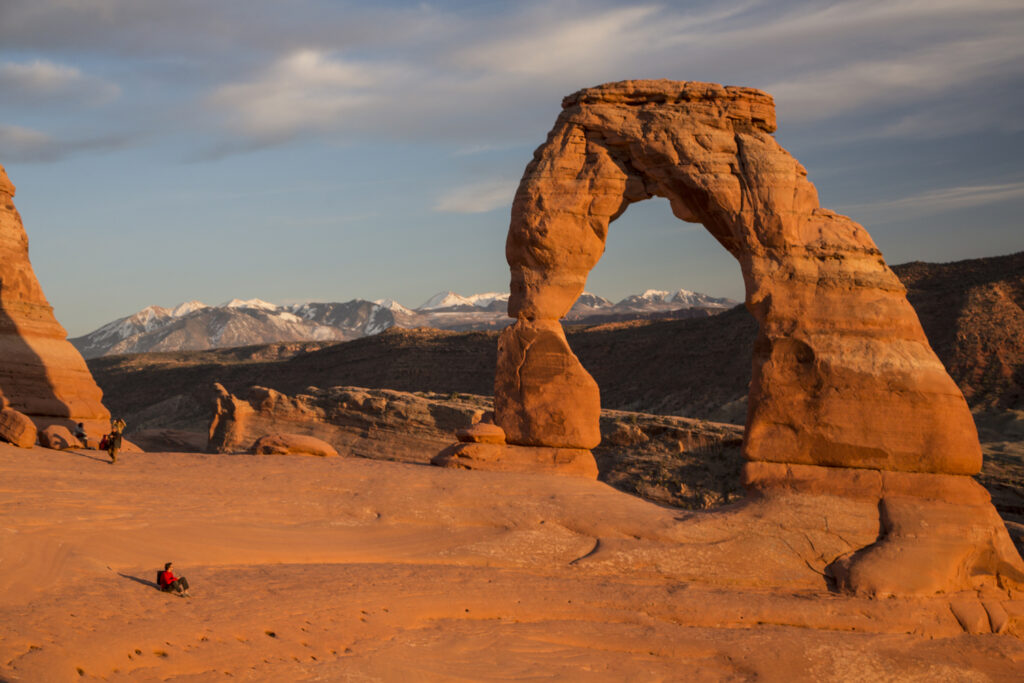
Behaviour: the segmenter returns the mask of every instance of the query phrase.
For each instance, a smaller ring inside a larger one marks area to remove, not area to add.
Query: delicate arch
[[[758,321],[744,451],[748,460],[914,472],[972,474],[980,471],[981,455],[974,424],[964,398],[931,349],[902,286],[865,230],[852,220],[821,208],[804,168],[774,140],[774,105],[770,96],[757,90],[693,82],[627,81],[583,90],[566,98],[556,124],[527,167],[515,197],[505,252],[512,272],[509,314],[518,320],[501,335],[495,390],[496,419],[512,444],[592,449],[598,442],[599,389],[569,348],[559,322],[583,290],[587,275],[603,253],[608,225],[632,203],[656,195],[667,198],[677,218],[702,224],[740,263],[746,290],[746,305]]]

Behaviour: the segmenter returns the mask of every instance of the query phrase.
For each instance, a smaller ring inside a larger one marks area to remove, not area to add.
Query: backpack
[[[98,450],[105,450],[109,447],[110,443],[109,439],[109,435],[104,435],[100,441],[98,446]]]

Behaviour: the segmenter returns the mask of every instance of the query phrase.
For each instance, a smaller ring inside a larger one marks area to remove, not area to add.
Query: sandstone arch
[[[522,464],[522,450],[536,447],[547,467],[553,451],[574,462],[598,443],[599,389],[570,350],[559,322],[582,291],[587,275],[602,255],[609,224],[632,203],[657,195],[667,198],[676,217],[700,223],[739,261],[745,282],[746,305],[758,321],[744,448],[747,490],[760,494],[830,495],[877,502],[876,541],[833,558],[828,573],[844,589],[867,594],[920,594],[976,588],[981,575],[1001,585],[1024,580],[1021,562],[984,489],[969,477],[980,470],[981,454],[975,427],[963,396],[932,351],[900,283],[865,230],[852,220],[821,207],[804,168],[774,140],[775,118],[772,97],[757,90],[694,82],[626,81],[583,90],[567,97],[554,127],[526,169],[514,201],[505,252],[512,271],[509,315],[517,320],[500,337],[495,388],[495,418]],[[489,468],[503,456],[501,448],[461,443],[464,455]]]
[[[527,168],[515,199],[506,250],[512,271],[509,315],[518,319],[502,340],[500,365],[520,370],[499,373],[497,418],[512,443],[589,448],[596,445],[596,402],[580,368],[566,368],[550,381],[561,381],[560,396],[569,390],[585,408],[551,424],[549,413],[531,408],[535,391],[515,378],[533,370],[528,352],[523,363],[518,348],[559,336],[557,323],[581,292],[588,274],[602,254],[609,224],[632,203],[656,195],[667,198],[676,217],[701,224],[740,262],[746,289],[746,305],[759,322],[745,449],[749,460],[908,471],[972,474],[980,469],[981,456],[974,425],[962,395],[930,348],[902,286],[865,230],[852,220],[821,208],[803,167],[774,141],[774,109],[771,97],[756,90],[690,82],[630,81],[583,90],[566,98],[556,125]]]

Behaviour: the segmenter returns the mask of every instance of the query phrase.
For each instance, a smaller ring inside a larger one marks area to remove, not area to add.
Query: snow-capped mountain
[[[614,305],[619,308],[636,308],[647,310],[653,306],[659,308],[668,307],[672,309],[681,308],[713,308],[722,309],[734,307],[737,302],[726,298],[718,298],[684,289],[680,289],[674,292],[650,289],[640,294],[631,295]]]
[[[505,306],[509,297],[508,293],[491,292],[471,295],[467,297],[460,296],[452,291],[447,291],[436,294],[415,310],[420,312],[445,310],[461,310],[478,308],[485,309],[493,309],[496,304]]]
[[[108,324],[89,334],[70,340],[85,358],[107,355],[159,351],[197,350],[283,341],[318,340],[342,340],[364,335],[358,334],[346,335],[344,330],[304,319],[285,309],[261,302],[255,305],[236,300],[214,308],[194,301],[171,309],[151,306],[135,314]]]
[[[417,309],[410,309],[391,299],[372,301],[357,299],[346,302],[306,303],[280,306],[258,299],[233,299],[218,306],[210,306],[198,301],[189,301],[170,309],[157,306],[149,306],[134,314],[109,323],[86,335],[70,340],[86,358],[107,355],[156,351],[195,350],[288,341],[342,341],[378,334],[391,327],[430,327],[452,330],[501,329],[511,322],[507,315],[508,293],[491,292],[462,296],[450,290],[432,296]],[[582,324],[653,316],[682,309],[723,309],[736,303],[681,289],[676,292],[652,290],[628,297],[616,304],[602,297],[586,292],[577,300],[565,319]]]
[[[274,304],[255,298],[247,300],[233,299],[219,306],[219,308],[228,308],[253,309],[271,311],[277,311],[278,307]]]

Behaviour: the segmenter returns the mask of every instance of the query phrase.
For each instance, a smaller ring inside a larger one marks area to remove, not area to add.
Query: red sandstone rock
[[[456,431],[456,437],[459,442],[502,444],[506,443],[506,438],[504,430],[496,425],[490,423],[478,422],[466,428]]]
[[[36,444],[37,436],[37,430],[34,423],[25,415],[13,409],[5,407],[0,410],[0,439],[23,448],[31,448]]]
[[[598,469],[593,456],[589,450],[581,449],[518,446],[509,444],[475,443],[457,443],[443,450],[431,460],[431,464],[442,467],[512,472],[531,472],[575,476],[593,479],[598,478]]]
[[[0,165],[0,392],[9,406],[30,417],[39,429],[54,424],[83,422],[89,432],[103,432],[110,415],[102,403],[102,394],[77,350],[66,339],[66,332],[55,319],[30,264],[27,236],[13,201],[15,189]]]
[[[39,433],[39,444],[45,447],[56,450],[62,450],[72,448],[81,448],[82,445],[78,439],[73,436],[68,428],[61,425],[52,424],[48,426]]]
[[[276,433],[262,436],[253,444],[252,453],[257,454],[269,454],[286,455],[290,454],[326,457],[338,457],[338,452],[329,444],[312,436],[296,434]]]

